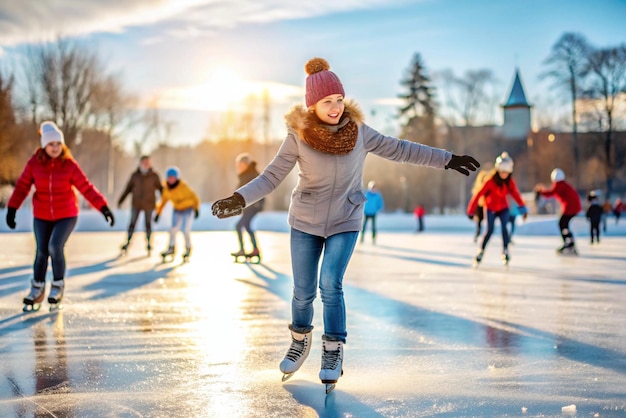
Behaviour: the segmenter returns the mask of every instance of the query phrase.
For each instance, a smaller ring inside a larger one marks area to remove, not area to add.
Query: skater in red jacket
[[[570,253],[577,254],[575,246],[574,238],[569,225],[572,218],[576,216],[582,209],[581,201],[577,192],[570,184],[565,181],[565,174],[560,168],[555,168],[551,173],[552,187],[548,189],[542,184],[535,185],[535,191],[546,197],[554,197],[561,203],[562,213],[559,222],[559,228],[564,244],[556,250],[560,253]]]
[[[33,185],[35,189],[32,200],[34,218],[33,227],[37,248],[34,264],[34,276],[32,280],[30,293],[23,299],[24,311],[38,310],[44,298],[46,273],[48,266],[48,257],[51,261],[53,278],[48,299],[52,309],[60,306],[63,295],[66,264],[64,253],[64,246],[76,224],[79,211],[78,201],[75,189],[82,193],[89,203],[100,211],[112,227],[114,218],[104,197],[88,179],[78,164],[73,158],[69,149],[65,144],[63,134],[54,122],[43,122],[40,129],[41,139],[41,148],[37,149],[26,165],[9,200],[6,221],[8,226],[13,230],[16,226],[15,218],[16,212],[29,194]]]
[[[500,219],[503,243],[503,249],[502,258],[504,263],[507,264],[510,258],[508,250],[509,238],[508,231],[506,226],[509,221],[509,210],[507,196],[510,194],[519,206],[519,213],[526,218],[527,214],[526,208],[512,175],[514,163],[511,157],[505,151],[495,160],[495,169],[492,175],[487,177],[486,181],[478,191],[472,197],[467,208],[467,215],[473,221],[479,203],[484,197],[484,205],[486,209],[487,225],[487,229],[478,252],[474,259],[474,264],[478,265],[482,259],[486,247],[493,232],[496,217]]]

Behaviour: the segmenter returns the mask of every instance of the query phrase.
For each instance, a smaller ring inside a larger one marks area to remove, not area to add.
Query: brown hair
[[[61,154],[57,158],[61,161],[70,160],[68,159],[73,159],[72,153],[65,143],[61,143],[62,149]],[[52,159],[45,150],[45,148],[40,147],[34,152],[37,157],[38,161],[49,161]]]

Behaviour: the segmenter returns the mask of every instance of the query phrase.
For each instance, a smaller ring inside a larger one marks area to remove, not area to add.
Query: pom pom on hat
[[[170,166],[166,171],[166,177],[174,177],[178,179],[180,174],[180,172],[179,168],[175,166]]]
[[[307,74],[306,83],[306,92],[305,96],[306,106],[310,107],[326,96],[334,94],[340,94],[345,96],[345,92],[342,83],[337,75],[330,71],[330,66],[326,60],[322,58],[314,58],[305,63],[305,70]]]
[[[44,121],[40,126],[39,130],[41,137],[41,147],[45,148],[48,143],[55,142],[59,142],[64,143],[64,136],[61,130],[57,126],[54,122],[50,121]]]

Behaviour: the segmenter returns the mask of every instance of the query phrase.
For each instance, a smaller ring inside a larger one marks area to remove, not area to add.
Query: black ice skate
[[[161,253],[162,261],[164,263],[169,260],[169,261],[173,261],[175,252],[175,248],[174,246],[170,246],[169,248]]]
[[[258,248],[256,248],[250,253],[245,254],[246,261],[252,262],[256,264],[259,264],[261,260],[260,252]]]
[[[504,250],[502,254],[502,261],[505,266],[508,266],[510,260],[510,256],[509,255],[508,250]]]
[[[246,254],[244,250],[242,249],[238,250],[240,251],[235,252],[231,252],[231,256],[235,257],[234,258],[234,262],[238,263],[246,260]],[[243,257],[243,261],[240,261],[240,257]]]
[[[338,380],[343,374],[342,364],[343,360],[343,341],[332,341],[322,340],[322,362],[319,377],[324,385],[325,383],[325,388],[326,394],[329,394],[335,387]]]
[[[290,348],[279,366],[280,369],[283,374],[282,380],[283,382],[289,379],[302,365],[308,356],[310,350],[312,331],[305,333],[299,333],[291,330],[292,342]]]
[[[54,280],[52,283],[49,296],[48,297],[48,302],[50,305],[50,311],[63,309],[62,301],[64,292],[64,280]]]
[[[24,303],[23,312],[33,312],[37,311],[41,308],[41,304],[44,298],[45,288],[45,282],[37,282],[31,279],[31,288],[29,294],[23,298],[23,305]]]
[[[483,250],[480,250],[473,259],[473,267],[476,268],[480,263],[482,259],[484,254]]]
[[[186,248],[186,249],[183,255],[183,262],[187,262],[189,259],[191,251],[191,248]]]
[[[573,242],[570,243],[566,244],[565,244],[561,247],[557,249],[557,253],[561,255],[578,255],[577,251]]]

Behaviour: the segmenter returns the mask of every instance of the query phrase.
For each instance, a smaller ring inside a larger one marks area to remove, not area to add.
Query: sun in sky
[[[227,66],[219,66],[211,70],[203,83],[181,87],[170,88],[163,91],[159,100],[161,108],[178,109],[189,109],[205,111],[226,111],[243,109],[246,103],[251,97],[262,98],[267,94],[273,102],[282,102],[297,95],[303,95],[302,87],[272,82],[252,81],[243,79],[234,69]]]

